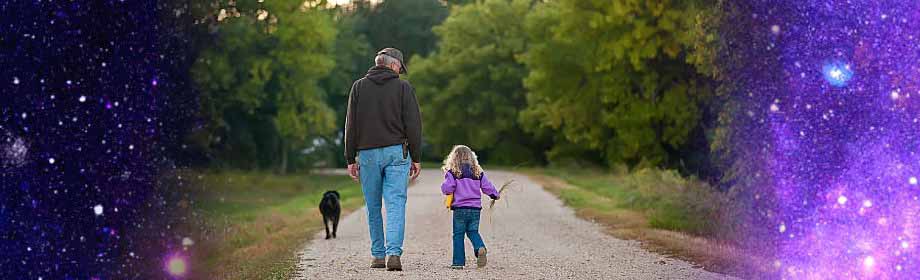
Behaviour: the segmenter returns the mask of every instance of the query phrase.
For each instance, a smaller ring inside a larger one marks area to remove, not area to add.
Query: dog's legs
[[[332,218],[333,220],[333,226],[332,237],[335,238],[336,238],[337,228],[339,220],[339,217],[337,216]]]
[[[325,239],[330,239],[330,234],[328,217],[325,215],[323,215],[323,220],[325,228],[326,235]]]

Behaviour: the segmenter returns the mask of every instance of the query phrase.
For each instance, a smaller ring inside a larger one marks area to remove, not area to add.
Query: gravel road
[[[437,170],[423,170],[418,182],[408,191],[406,234],[402,259],[404,271],[394,272],[370,268],[369,238],[365,210],[360,209],[342,218],[337,239],[324,240],[324,233],[317,233],[309,244],[298,253],[299,260],[295,279],[381,279],[388,278],[411,279],[727,279],[731,277],[705,271],[686,262],[642,250],[638,242],[617,239],[604,233],[599,225],[578,218],[556,198],[524,175],[509,172],[487,171],[491,180],[497,185],[513,179],[516,186],[507,192],[491,211],[488,207],[488,198],[484,196],[480,230],[489,252],[487,268],[476,269],[471,247],[467,239],[467,267],[463,270],[453,270],[449,268],[451,257],[451,213],[443,207],[439,186],[444,174]]]

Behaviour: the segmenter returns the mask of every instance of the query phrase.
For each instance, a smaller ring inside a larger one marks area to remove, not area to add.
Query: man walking
[[[409,177],[414,180],[420,173],[421,118],[418,103],[415,96],[414,89],[408,81],[399,79],[399,73],[407,73],[402,52],[394,48],[386,48],[376,53],[375,64],[364,77],[354,82],[349,97],[345,128],[345,157],[348,163],[348,174],[355,180],[360,180],[365,199],[371,244],[372,268],[386,268],[390,271],[402,271],[401,259],[404,234],[406,195]],[[384,235],[381,211],[382,201],[386,203],[386,231]]]

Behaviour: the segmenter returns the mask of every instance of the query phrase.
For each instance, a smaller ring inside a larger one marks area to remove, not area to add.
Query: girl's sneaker
[[[450,269],[451,268],[452,269],[461,270],[465,267],[461,265],[451,265]]]
[[[482,268],[486,266],[487,262],[487,251],[485,247],[484,247],[477,249],[477,266],[478,268]]]

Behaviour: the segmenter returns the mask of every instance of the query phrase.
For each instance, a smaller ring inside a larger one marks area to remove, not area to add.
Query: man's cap
[[[385,48],[377,52],[377,56],[383,54],[392,57],[396,59],[400,62],[401,65],[400,74],[404,74],[407,73],[407,68],[403,55],[401,51],[395,48]]]

